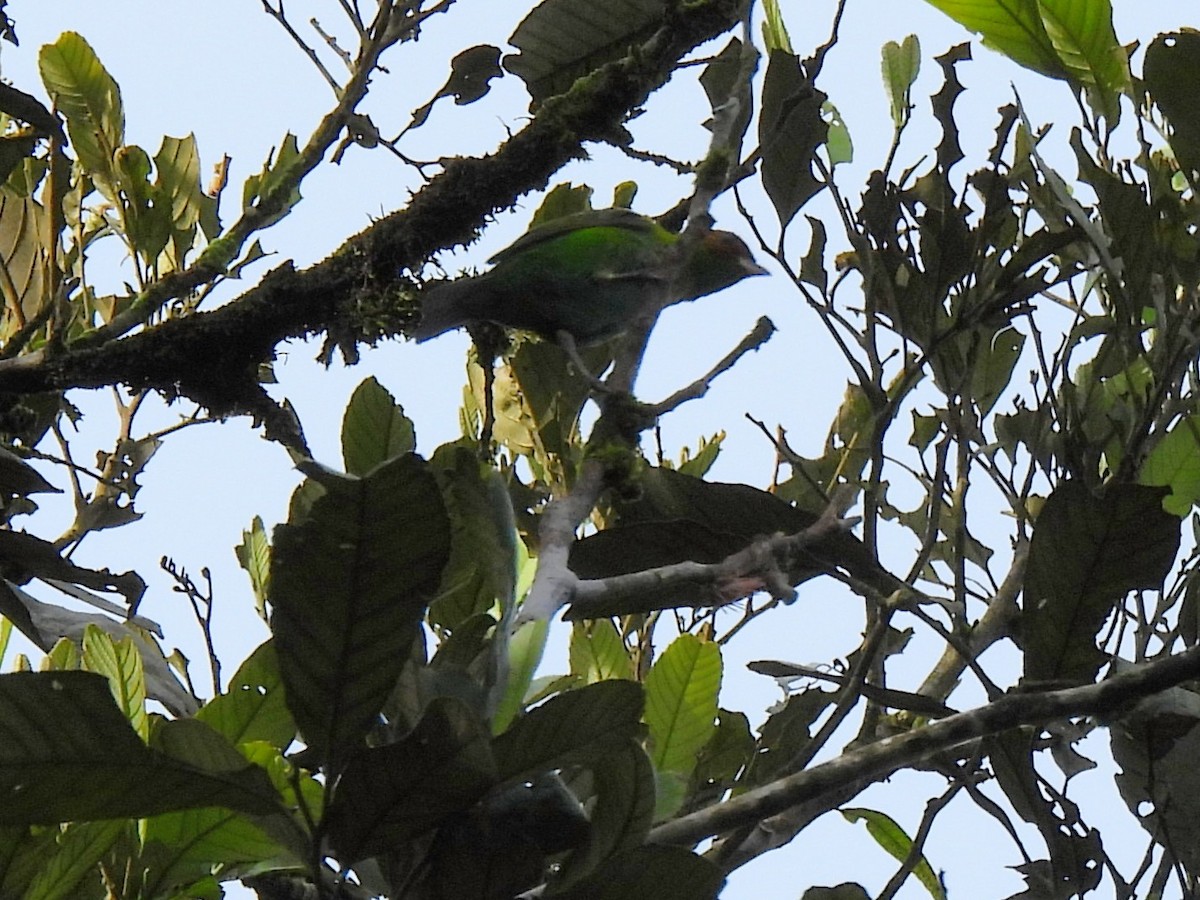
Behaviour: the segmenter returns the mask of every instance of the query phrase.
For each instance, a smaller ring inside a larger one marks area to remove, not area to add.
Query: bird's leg
[[[480,454],[483,459],[490,460],[492,456],[492,441],[495,423],[494,399],[495,377],[495,358],[490,358],[483,367],[484,383],[484,408],[480,439]]]
[[[608,394],[615,393],[605,383],[592,373],[580,355],[574,337],[568,332],[560,329],[556,334],[556,341],[578,372],[588,383],[591,388],[599,393]]]
[[[492,442],[495,423],[494,397],[495,387],[495,365],[504,336],[502,330],[489,323],[472,323],[467,329],[473,341],[477,361],[483,371],[484,381],[484,397],[480,441],[480,454],[483,459],[490,459],[492,455]]]

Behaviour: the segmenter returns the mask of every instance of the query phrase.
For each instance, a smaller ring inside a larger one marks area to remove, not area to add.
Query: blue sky
[[[328,88],[282,30],[253,2],[9,0],[22,46],[0,48],[0,75],[24,90],[43,96],[36,73],[36,49],[68,28],[84,34],[123,89],[128,139],[154,152],[162,135],[196,134],[206,173],[224,152],[233,157],[223,221],[232,221],[241,185],[289,130],[304,138],[333,100]],[[169,640],[200,666],[204,653],[190,616],[157,567],[165,554],[193,571],[211,568],[218,602],[216,642],[228,672],[265,636],[231,549],[255,514],[271,525],[284,517],[288,495],[299,479],[285,454],[238,421],[192,428],[169,438],[142,478],[141,523],[87,538],[76,558],[85,564],[140,571],[152,585],[142,612],[165,623]],[[723,428],[731,435],[713,478],[766,485],[774,452],[743,414],[786,427],[795,448],[816,453],[849,374],[794,290],[777,277],[753,280],[700,304],[676,307],[663,318],[646,361],[640,396],[653,401],[693,379],[719,358],[765,313],[781,330],[767,347],[742,361],[704,400],[688,405],[661,423],[667,454]],[[879,74],[879,47],[916,32],[923,49],[923,72],[913,94],[918,116],[900,151],[901,169],[930,151],[937,140],[926,99],[941,83],[933,57],[969,36],[922,1],[851,0],[838,47],[829,56],[821,85],[847,122],[855,145],[855,161],[838,169],[838,183],[854,199],[886,153],[892,127]],[[466,337],[454,334],[419,347],[392,341],[366,353],[360,367],[322,369],[312,361],[318,345],[294,343],[282,347],[275,396],[293,400],[318,458],[339,465],[338,431],[342,410],[354,386],[369,374],[380,378],[415,421],[423,452],[456,435]],[[420,183],[414,172],[384,152],[351,148],[340,166],[324,165],[302,188],[305,199],[291,216],[262,235],[263,246],[278,254],[248,271],[246,285],[286,258],[302,267],[320,260],[374,217],[401,207]],[[862,625],[858,608],[818,584],[806,586],[797,605],[757,624],[729,647],[723,706],[747,711],[755,725],[780,694],[770,680],[744,672],[744,661],[763,657],[815,662],[850,650]],[[385,133],[394,133],[445,80],[447,58],[474,42],[503,44],[527,4],[462,2],[450,14],[431,18],[418,43],[393,50],[364,107]],[[856,879],[879,888],[892,867],[861,829],[829,816],[793,844],[734,875],[725,898],[797,898],[806,885]],[[1067,86],[1041,79],[976,46],[975,59],[958,70],[968,89],[958,107],[969,168],[991,143],[996,108],[1019,92],[1033,122],[1057,122],[1060,147],[1077,115]],[[526,120],[522,84],[510,76],[473,107],[440,106],[402,149],[415,158],[488,152]],[[1019,862],[995,826],[973,811],[960,827],[945,823],[935,833],[931,860],[961,896],[1002,896],[1020,890],[1021,880],[999,866]],[[695,158],[704,150],[704,95],[689,81],[660,92],[632,128],[641,146]],[[686,182],[598,147],[590,162],[572,165],[555,179],[589,183],[603,200],[621,180],[639,181],[638,210],[657,213],[688,192]],[[1134,4],[1118,0],[1117,31],[1121,40],[1147,42],[1159,31],[1199,23],[1192,5],[1176,0]],[[804,55],[827,38],[832,2],[784,3],[783,9],[796,50]],[[530,196],[521,208],[497,221],[475,248],[442,261],[447,269],[481,262],[521,232],[538,199]],[[81,460],[111,444],[115,426],[108,397],[98,392],[75,398],[88,414],[76,446]],[[937,790],[927,776],[913,775],[873,789],[854,804],[881,805],[915,828],[921,809],[901,791]],[[308,37],[307,19],[315,15],[327,30],[346,32],[336,2],[288,2],[288,15]],[[49,539],[69,522],[69,511],[49,505],[25,526]],[[976,878],[982,843],[1002,844],[1000,861],[983,862],[1002,878],[979,894]],[[190,407],[151,403],[142,425],[146,432],[169,423]],[[122,282],[119,254],[97,257],[111,290]],[[768,205],[751,190],[750,208],[769,232],[776,223]],[[720,226],[746,232],[727,200],[715,208]],[[805,229],[797,226],[793,240],[798,254],[807,243]],[[563,648],[546,659],[549,672],[566,657]],[[804,212],[830,215],[826,199]],[[831,226],[831,249],[842,249]],[[1058,156],[1065,175],[1075,168]]]

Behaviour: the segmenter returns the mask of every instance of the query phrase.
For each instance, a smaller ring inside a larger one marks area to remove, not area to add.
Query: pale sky
[[[233,158],[222,221],[232,222],[242,182],[290,129],[303,139],[333,102],[328,86],[257,2],[9,0],[21,45],[0,47],[0,74],[20,88],[45,98],[35,71],[37,48],[68,28],[82,33],[121,85],[128,138],[154,154],[162,135],[196,133],[206,176],[223,152]],[[134,525],[87,538],[75,559],[84,564],[138,570],[152,585],[141,611],[167,627],[167,647],[179,645],[199,668],[204,650],[182,602],[158,569],[158,558],[168,554],[194,573],[206,565],[213,571],[218,607],[217,644],[228,674],[267,633],[254,616],[247,582],[231,551],[255,514],[272,526],[284,517],[288,495],[299,479],[282,450],[261,440],[241,421],[195,428],[170,437],[144,474],[137,506],[147,517]],[[799,297],[781,277],[747,281],[726,294],[672,310],[662,320],[646,362],[639,397],[657,400],[709,368],[765,313],[781,330],[765,349],[747,358],[703,400],[688,405],[661,424],[668,455],[722,428],[730,433],[714,479],[767,485],[774,452],[743,414],[786,427],[795,448],[816,454],[849,374]],[[913,164],[936,145],[927,98],[941,83],[934,57],[969,36],[922,1],[851,0],[838,47],[830,54],[820,83],[849,125],[857,157],[836,175],[844,194],[854,199],[885,154],[892,127],[879,74],[879,46],[915,31],[922,42],[923,72],[914,92],[917,120],[901,148],[897,170]],[[456,436],[466,338],[455,334],[419,347],[393,342],[365,352],[362,366],[322,370],[312,362],[317,344],[282,346],[275,397],[292,399],[320,461],[338,466],[340,416],[355,384],[373,373],[414,418],[422,453]],[[420,181],[393,156],[353,147],[340,166],[325,165],[301,188],[305,198],[289,218],[262,235],[263,246],[279,255],[248,270],[246,286],[284,258],[302,267],[324,258],[374,217],[401,207]],[[770,680],[744,671],[746,660],[767,657],[815,664],[856,647],[862,607],[816,581],[802,588],[800,602],[757,623],[728,647],[722,707],[746,711],[755,727],[780,693]],[[472,43],[503,43],[528,4],[461,2],[450,14],[429,20],[419,43],[392,50],[364,106],[384,133],[392,133],[442,85],[449,56]],[[792,844],[735,873],[722,897],[732,900],[795,898],[808,886],[857,879],[876,892],[893,872],[893,862],[857,827],[831,814]],[[958,174],[978,167],[991,140],[996,108],[1019,91],[1033,123],[1054,121],[1060,148],[1077,116],[1067,86],[1031,75],[976,45],[975,59],[957,70],[968,90],[957,106],[967,158]],[[1021,861],[998,827],[972,807],[940,819],[928,849],[954,896],[1005,896],[1022,890],[1022,879],[1002,867]],[[443,101],[403,150],[415,158],[488,152],[526,120],[521,82],[509,75],[481,102],[461,109]],[[633,132],[646,148],[696,157],[703,151],[704,97],[690,82],[654,97]],[[602,204],[616,183],[633,178],[642,186],[634,207],[649,214],[663,210],[688,192],[687,183],[598,147],[591,163],[573,165],[554,179],[592,184]],[[1148,43],[1158,31],[1200,25],[1192,3],[1117,1],[1117,32],[1122,41]],[[908,775],[864,793],[852,805],[884,808],[915,830],[926,795],[941,792],[931,775]],[[832,2],[784,3],[783,9],[796,50],[804,56],[827,38]],[[442,260],[447,269],[481,262],[521,232],[538,200],[531,196],[516,213],[502,218],[470,253]],[[89,416],[76,449],[85,462],[111,442],[114,425],[106,396],[75,397]],[[337,2],[291,2],[288,16],[311,39],[308,18],[315,15],[326,29],[345,34]],[[69,519],[49,511],[20,523],[42,537],[54,538]],[[564,670],[566,631],[554,635],[543,673]],[[715,208],[720,226],[747,233],[729,202]],[[775,214],[751,191],[752,210],[772,235]],[[145,415],[144,431],[171,422],[178,408]],[[1135,856],[1145,842],[1122,806]],[[802,216],[793,237],[798,255],[808,245]],[[125,279],[111,258],[109,289]],[[978,865],[996,878],[979,892]],[[830,250],[845,247],[830,219]],[[814,203],[806,213],[829,216],[828,202]],[[1116,796],[1107,773],[1095,789]],[[66,486],[59,471],[40,465],[42,473]],[[900,896],[925,896],[913,883]],[[1057,156],[1065,176],[1075,168]]]

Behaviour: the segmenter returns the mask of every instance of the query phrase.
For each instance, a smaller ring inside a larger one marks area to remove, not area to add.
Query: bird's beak
[[[770,275],[769,270],[758,264],[752,260],[745,260],[743,263],[743,271],[746,277],[762,275]]]

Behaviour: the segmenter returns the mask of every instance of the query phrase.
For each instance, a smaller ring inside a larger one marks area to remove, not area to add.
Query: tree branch
[[[776,598],[791,600],[796,594],[784,573],[793,567],[794,559],[806,549],[849,527],[852,523],[839,517],[837,508],[831,504],[810,527],[791,535],[780,534],[759,540],[717,563],[705,564],[689,561],[602,579],[576,581],[568,599],[571,605],[565,616],[568,621],[641,613],[663,608],[676,608],[682,605],[678,593],[669,589],[687,587],[695,596],[694,607],[721,606],[759,590],[767,590]]]
[[[1093,715],[1111,719],[1137,701],[1200,675],[1200,645],[1175,655],[1136,667],[1095,684],[1053,691],[1011,693],[991,704],[941,720],[906,734],[889,737],[826,762],[654,828],[647,840],[667,844],[693,844],[708,837],[760,821],[838,789],[841,785],[866,779],[879,780],[912,763],[968,742],[1018,726],[1043,723],[1062,717]]]
[[[300,273],[287,264],[268,274],[260,284],[220,309],[175,320],[110,343],[68,350],[59,354],[0,361],[0,392],[27,393],[124,383],[135,389],[152,388],[171,396],[185,395],[217,414],[239,413],[255,396],[257,365],[272,359],[277,343],[328,331],[350,360],[363,333],[346,324],[361,321],[360,309],[391,311],[386,334],[399,332],[405,316],[398,314],[397,294],[404,272],[416,270],[436,251],[468,242],[496,211],[511,207],[522,194],[544,187],[555,171],[582,154],[585,142],[608,140],[613,128],[669,78],[679,59],[696,46],[728,30],[740,20],[742,3],[737,0],[710,0],[672,10],[669,21],[637,51],[577,81],[569,92],[544,102],[530,123],[489,156],[451,160],[412,200],[408,207],[385,217],[344,243],[330,258]],[[174,281],[149,291],[175,290]]]

